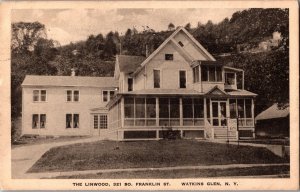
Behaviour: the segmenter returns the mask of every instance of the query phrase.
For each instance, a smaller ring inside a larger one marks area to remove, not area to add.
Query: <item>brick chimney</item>
[[[71,75],[72,77],[76,76],[76,73],[75,68],[72,68],[71,71]]]

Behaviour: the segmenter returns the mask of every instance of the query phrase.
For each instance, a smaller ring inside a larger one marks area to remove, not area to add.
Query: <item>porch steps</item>
[[[214,128],[214,139],[219,140],[227,140],[232,141],[237,140],[237,132],[235,131],[227,131],[227,128]]]

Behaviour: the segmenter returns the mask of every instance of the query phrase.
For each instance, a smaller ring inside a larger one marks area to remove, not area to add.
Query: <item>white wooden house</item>
[[[23,83],[23,134],[75,135],[97,135],[101,138],[120,140],[155,139],[160,139],[166,129],[176,131],[184,138],[229,139],[233,140],[239,137],[254,137],[254,100],[255,94],[243,89],[243,70],[228,67],[218,61],[199,44],[183,27],[179,28],[152,53],[148,57],[121,55],[116,56],[115,72],[113,78],[97,77],[63,77],[27,76]],[[241,88],[238,87],[237,75],[242,75]],[[35,97],[39,97],[42,101],[46,90],[46,101],[35,102]],[[106,96],[111,98],[104,101],[103,96],[103,90]],[[67,102],[68,97],[73,97],[72,103]],[[73,128],[77,121],[79,121],[79,128]],[[41,125],[41,121],[46,121],[45,128]],[[73,100],[79,95],[79,103]],[[72,124],[72,129],[68,128],[70,120]]]

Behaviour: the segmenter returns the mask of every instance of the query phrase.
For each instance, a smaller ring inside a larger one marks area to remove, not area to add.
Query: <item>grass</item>
[[[30,136],[23,136],[17,140],[12,143],[12,148],[14,148],[24,146],[35,145],[48,143],[55,142],[59,142],[76,140],[86,138],[89,136],[61,136],[57,137],[51,136],[36,136],[32,135]]]
[[[290,139],[256,139],[254,140],[240,140],[240,142],[247,143],[263,144],[278,145],[283,145],[288,146],[290,145],[289,140]]]
[[[271,152],[264,148],[231,145],[212,143],[202,141],[190,140],[161,140],[159,141],[146,141],[126,142],[104,141],[89,143],[76,144],[53,148],[47,152],[30,168],[29,172],[44,172],[63,171],[86,170],[109,169],[128,168],[151,167],[165,167],[180,166],[226,164],[234,164],[245,163],[249,164],[264,163],[279,163],[288,162],[290,160],[278,157]]]
[[[148,178],[155,179],[172,178],[170,179],[183,178],[194,178],[217,177],[237,177],[242,176],[275,175],[274,177],[278,177],[277,175],[285,175],[282,177],[289,177],[289,168],[288,164],[283,166],[272,166],[260,167],[240,168],[218,169],[211,169],[191,170],[155,171],[144,171],[126,172],[102,173],[81,175],[61,176],[55,177],[55,179],[126,179],[136,179],[134,178],[142,179],[146,179]]]

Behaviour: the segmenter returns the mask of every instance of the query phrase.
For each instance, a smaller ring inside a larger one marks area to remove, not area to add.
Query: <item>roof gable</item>
[[[217,86],[214,87],[204,95],[218,96],[225,95],[229,95],[227,93],[223,91]]]
[[[141,63],[141,67],[137,69],[134,73],[135,74],[137,74],[152,58],[156,55],[170,42],[172,42],[177,45],[180,50],[181,48],[181,52],[185,54],[188,58],[189,57],[188,53],[175,43],[173,37],[181,31],[186,34],[189,39],[204,53],[209,60],[214,61],[215,61],[215,59],[200,43],[190,34],[189,33],[185,28],[181,27],[179,27],[176,31],[165,40],[155,51],[151,53],[149,57],[148,57]]]

